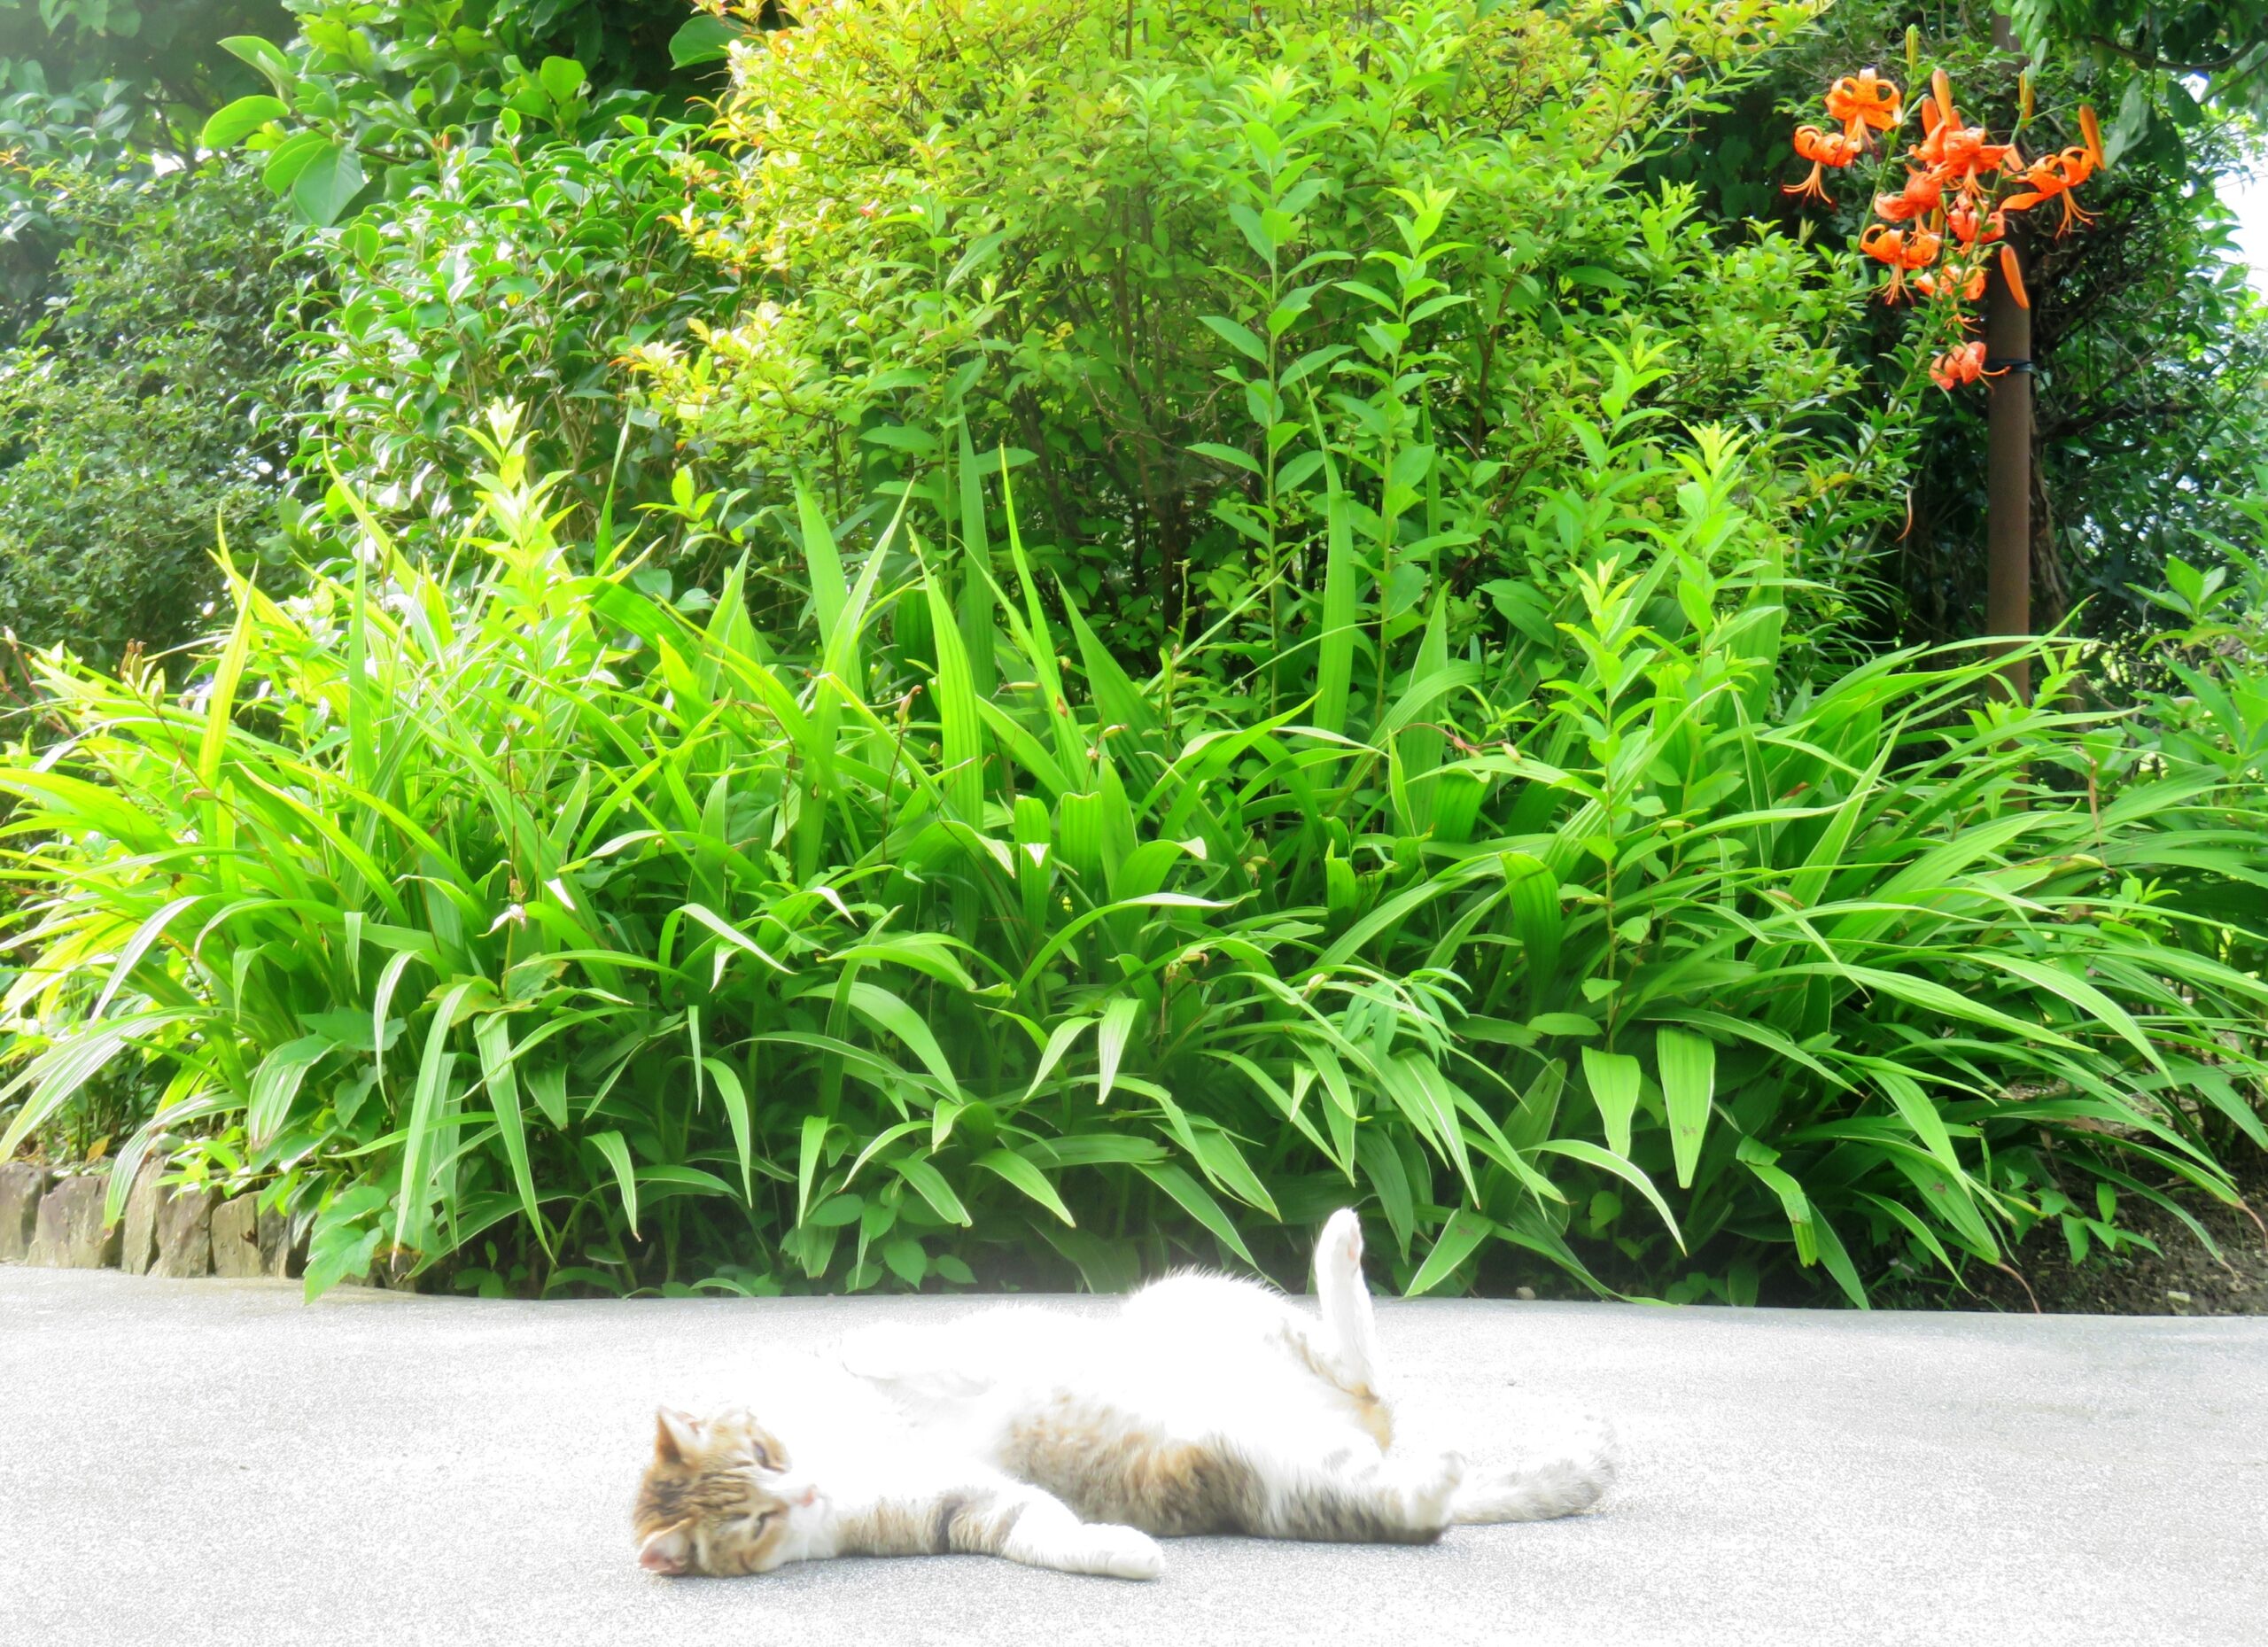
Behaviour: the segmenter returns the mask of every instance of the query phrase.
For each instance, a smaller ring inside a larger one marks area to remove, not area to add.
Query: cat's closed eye
[[[751,1442],[752,1460],[758,1467],[769,1471],[776,1468],[770,1452],[761,1442]]]

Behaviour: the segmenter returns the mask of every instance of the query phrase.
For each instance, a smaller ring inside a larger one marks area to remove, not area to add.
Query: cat
[[[834,1556],[978,1553],[1070,1573],[1146,1580],[1162,1570],[1157,1538],[1222,1533],[1327,1542],[1429,1543],[1453,1524],[1545,1519],[1589,1510],[1604,1496],[1615,1470],[1612,1430],[1593,1419],[1517,1466],[1470,1470],[1460,1453],[1413,1443],[1399,1423],[1394,1390],[1381,1375],[1357,1216],[1341,1209],[1326,1223],[1314,1255],[1319,1317],[1262,1285],[1207,1273],[1174,1276],[1134,1293],[1115,1317],[1095,1319],[1027,1306],[989,1309],[943,1327],[871,1329],[845,1341],[841,1374],[788,1401],[776,1428],[740,1409],[704,1420],[664,1408],[633,1516],[641,1565],[651,1573],[742,1575]]]

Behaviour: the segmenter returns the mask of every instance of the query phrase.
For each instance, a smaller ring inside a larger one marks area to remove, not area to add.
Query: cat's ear
[[[686,1524],[680,1523],[649,1535],[640,1549],[640,1565],[646,1571],[667,1576],[683,1575],[691,1565],[692,1544]]]
[[[687,1464],[698,1449],[698,1424],[687,1415],[667,1408],[657,1409],[656,1440],[656,1457],[658,1463],[675,1465]]]

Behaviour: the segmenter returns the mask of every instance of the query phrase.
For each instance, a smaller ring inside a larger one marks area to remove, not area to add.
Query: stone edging
[[[277,1213],[260,1209],[256,1193],[224,1199],[205,1187],[165,1189],[160,1181],[165,1164],[152,1159],[137,1172],[121,1220],[106,1225],[103,1217],[108,1173],[63,1176],[49,1167],[19,1161],[0,1164],[0,1260],[50,1268],[119,1268],[128,1273],[161,1277],[291,1278],[301,1273],[305,1242],[292,1240],[289,1222]]]

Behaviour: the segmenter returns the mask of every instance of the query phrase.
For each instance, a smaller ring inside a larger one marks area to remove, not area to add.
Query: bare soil
[[[2079,1314],[2224,1316],[2268,1314],[2268,1235],[2250,1211],[2225,1206],[2193,1191],[2172,1197],[2205,1227],[2220,1250],[2218,1258],[2175,1216],[2132,1195],[2121,1196],[2119,1224],[2150,1238],[2157,1252],[2131,1245],[2114,1256],[2095,1249],[2076,1265],[2062,1231],[2052,1224],[2035,1230],[2008,1260],[2010,1272],[1972,1265],[1968,1278],[1974,1294],[1955,1289],[1939,1301],[1952,1309]],[[2256,1154],[2240,1167],[2237,1184],[2249,1207],[2268,1216],[2268,1159]]]

